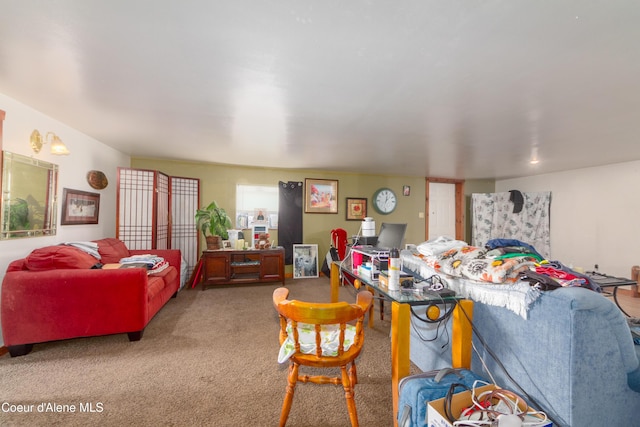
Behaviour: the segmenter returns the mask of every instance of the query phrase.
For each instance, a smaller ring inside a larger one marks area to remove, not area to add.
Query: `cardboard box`
[[[427,413],[428,427],[453,427],[453,423],[448,420],[446,416],[444,407],[446,398],[442,398],[434,401],[428,402]],[[471,391],[463,391],[453,395],[451,401],[451,412],[454,417],[459,417],[463,409],[472,406],[472,398]],[[552,427],[552,422],[547,420],[535,424],[537,418],[527,417],[525,420],[527,427]],[[489,391],[496,388],[493,384],[476,388],[476,393],[479,394],[485,391]]]
[[[360,276],[371,279],[372,275],[372,269],[370,265],[364,264],[362,264],[358,266],[357,274]]]

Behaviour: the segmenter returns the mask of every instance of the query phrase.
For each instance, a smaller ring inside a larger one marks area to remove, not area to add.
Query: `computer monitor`
[[[380,229],[377,242],[376,247],[389,250],[395,248],[402,249],[402,247],[407,225],[406,223],[382,223]]]

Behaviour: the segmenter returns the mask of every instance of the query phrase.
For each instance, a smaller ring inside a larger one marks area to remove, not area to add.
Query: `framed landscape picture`
[[[293,244],[293,273],[294,279],[319,277],[318,258],[318,244]]]
[[[100,198],[100,194],[65,188],[63,189],[62,212],[61,225],[92,224],[98,224]]]
[[[338,197],[338,180],[318,179],[307,179],[305,181],[305,213],[337,213],[338,211],[337,203]]]
[[[346,198],[346,220],[362,220],[366,217],[367,213],[367,198]]]

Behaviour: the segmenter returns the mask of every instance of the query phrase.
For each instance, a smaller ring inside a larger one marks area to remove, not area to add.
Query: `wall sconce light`
[[[70,153],[66,146],[56,134],[52,132],[47,132],[44,138],[43,138],[38,130],[35,128],[30,137],[30,142],[32,150],[36,153],[39,153],[43,145],[49,143],[51,153],[55,155],[67,155]]]

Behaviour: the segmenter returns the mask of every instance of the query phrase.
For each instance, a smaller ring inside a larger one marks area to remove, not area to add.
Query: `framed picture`
[[[403,195],[406,196],[410,196],[410,186],[406,185],[403,185]]]
[[[307,179],[305,181],[305,213],[328,213],[337,214],[338,212],[337,202],[338,198],[338,180],[316,179]]]
[[[319,277],[318,258],[318,244],[293,244],[293,275],[294,279]]]
[[[63,191],[63,199],[61,225],[94,224],[98,224],[100,198],[100,194],[64,188]]]
[[[367,198],[346,198],[346,220],[363,220],[367,215]]]
[[[222,245],[223,249],[232,249],[231,241],[229,240],[222,240]]]
[[[267,220],[268,210],[265,208],[256,208],[254,211],[253,219],[254,223],[265,223]]]

